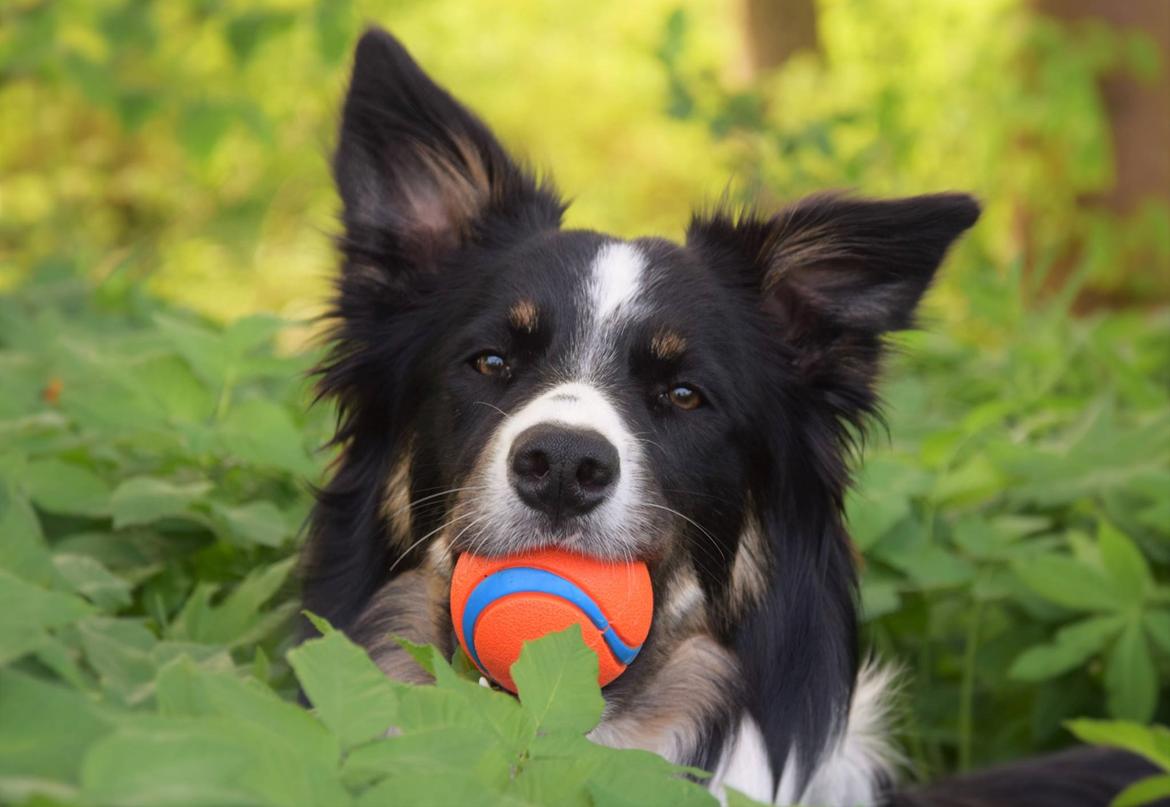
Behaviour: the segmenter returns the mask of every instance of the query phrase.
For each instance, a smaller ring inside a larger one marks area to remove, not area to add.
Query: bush
[[[294,803],[307,792],[323,803],[435,797],[437,780],[476,802],[595,803],[711,801],[673,769],[643,754],[592,749],[580,737],[598,712],[586,656],[565,636],[532,648],[521,704],[469,684],[427,649],[415,650],[440,678],[431,690],[388,683],[336,632],[294,650],[295,554],[311,501],[307,485],[321,479],[332,412],[309,406],[304,324],[250,313],[263,308],[299,317],[323,298],[332,198],[323,157],[358,16],[347,2],[297,0],[259,9],[216,0],[151,4],[17,1],[0,9],[0,109],[23,124],[0,130],[0,368],[0,801],[69,804]],[[734,200],[760,194],[767,204],[819,187],[854,186],[875,194],[970,186],[989,203],[985,220],[953,257],[925,312],[926,330],[898,337],[886,384],[888,430],[874,430],[847,510],[864,562],[865,643],[906,669],[903,738],[916,775],[929,777],[1065,745],[1077,736],[1127,746],[1167,765],[1166,730],[1136,725],[1170,718],[1170,315],[1163,311],[1068,315],[1080,284],[1150,284],[1110,269],[1133,249],[1166,258],[1166,217],[1156,209],[1127,224],[1092,217],[1076,201],[1109,181],[1108,151],[1094,81],[1103,65],[1144,60],[1141,41],[1033,26],[1016,3],[929,2],[908,22],[901,2],[824,4],[825,60],[797,59],[775,75],[740,87],[712,68],[727,51],[728,15],[705,7],[602,5],[551,20],[536,0],[503,22],[494,5],[387,3],[384,18],[443,76],[459,81],[509,139],[533,144],[539,164],[552,163],[568,190],[586,190],[572,222],[632,233],[681,227],[690,204],[712,196],[735,170]],[[499,76],[528,60],[523,42],[538,43],[550,62],[523,100]],[[1084,236],[1084,259],[1056,294],[1043,268],[1068,249],[1068,232]],[[571,55],[602,34],[615,45],[596,69]],[[557,675],[579,696],[545,699]],[[1023,209],[1035,223],[1021,244],[1016,216]],[[291,703],[302,685],[315,706],[310,714]],[[577,97],[597,97],[597,111],[583,119]],[[531,129],[530,102],[542,108],[540,132]],[[900,68],[874,54],[905,53]],[[378,738],[389,721],[402,735]]]

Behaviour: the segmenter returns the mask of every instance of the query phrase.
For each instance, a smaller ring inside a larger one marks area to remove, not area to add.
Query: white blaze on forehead
[[[620,311],[629,309],[637,300],[647,262],[644,254],[631,244],[619,242],[605,244],[599,251],[592,264],[589,294],[594,319],[599,322],[609,319]]]
[[[580,328],[573,338],[574,342],[571,354],[571,379],[595,381],[606,374],[606,368],[616,357],[613,352],[618,333],[626,323],[635,318],[642,307],[640,297],[643,289],[647,259],[644,253],[633,245],[622,242],[609,242],[600,247],[591,264],[586,285]]]

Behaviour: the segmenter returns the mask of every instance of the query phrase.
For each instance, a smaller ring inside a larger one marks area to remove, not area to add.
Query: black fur
[[[1072,807],[1105,806],[1130,784],[1159,772],[1155,766],[1141,757],[1114,749],[1083,747],[1035,759],[1002,766],[953,778],[940,783],[906,791],[892,796],[884,807]],[[1169,807],[1170,799],[1164,798],[1149,803],[1151,807]]]

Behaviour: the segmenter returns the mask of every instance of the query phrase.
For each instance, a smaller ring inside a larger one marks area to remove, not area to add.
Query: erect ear
[[[443,255],[474,235],[478,225],[489,216],[499,216],[512,223],[543,228],[558,226],[563,207],[551,187],[541,185],[511,160],[484,124],[427,76],[396,39],[381,29],[372,29],[363,35],[356,49],[351,83],[343,112],[339,142],[334,160],[334,173],[343,205],[346,236],[343,247],[358,263],[405,264],[407,269],[426,270],[434,268]]]
[[[842,337],[855,339],[909,327],[913,314],[951,243],[977,220],[980,211],[976,200],[965,194],[939,194],[884,201],[820,195],[800,201],[767,220],[746,216],[735,219],[722,213],[691,221],[687,241],[715,258],[736,263],[740,270],[746,269],[763,296],[763,303],[795,346],[829,342]]]

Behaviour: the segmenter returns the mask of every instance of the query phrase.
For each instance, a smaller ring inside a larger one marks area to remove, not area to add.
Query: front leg
[[[703,744],[714,726],[727,722],[737,690],[738,667],[731,653],[707,634],[699,634],[668,643],[668,648],[658,648],[645,661],[650,668],[615,687],[616,691],[607,694],[607,706],[601,722],[588,736],[597,743],[618,748],[636,748],[654,752],[675,763],[698,764],[705,762]]]
[[[425,567],[403,572],[377,591],[351,630],[351,638],[366,649],[379,668],[390,678],[407,683],[428,684],[434,681],[392,637],[401,637],[418,644],[434,645],[448,658],[453,650],[446,582],[431,569]]]

